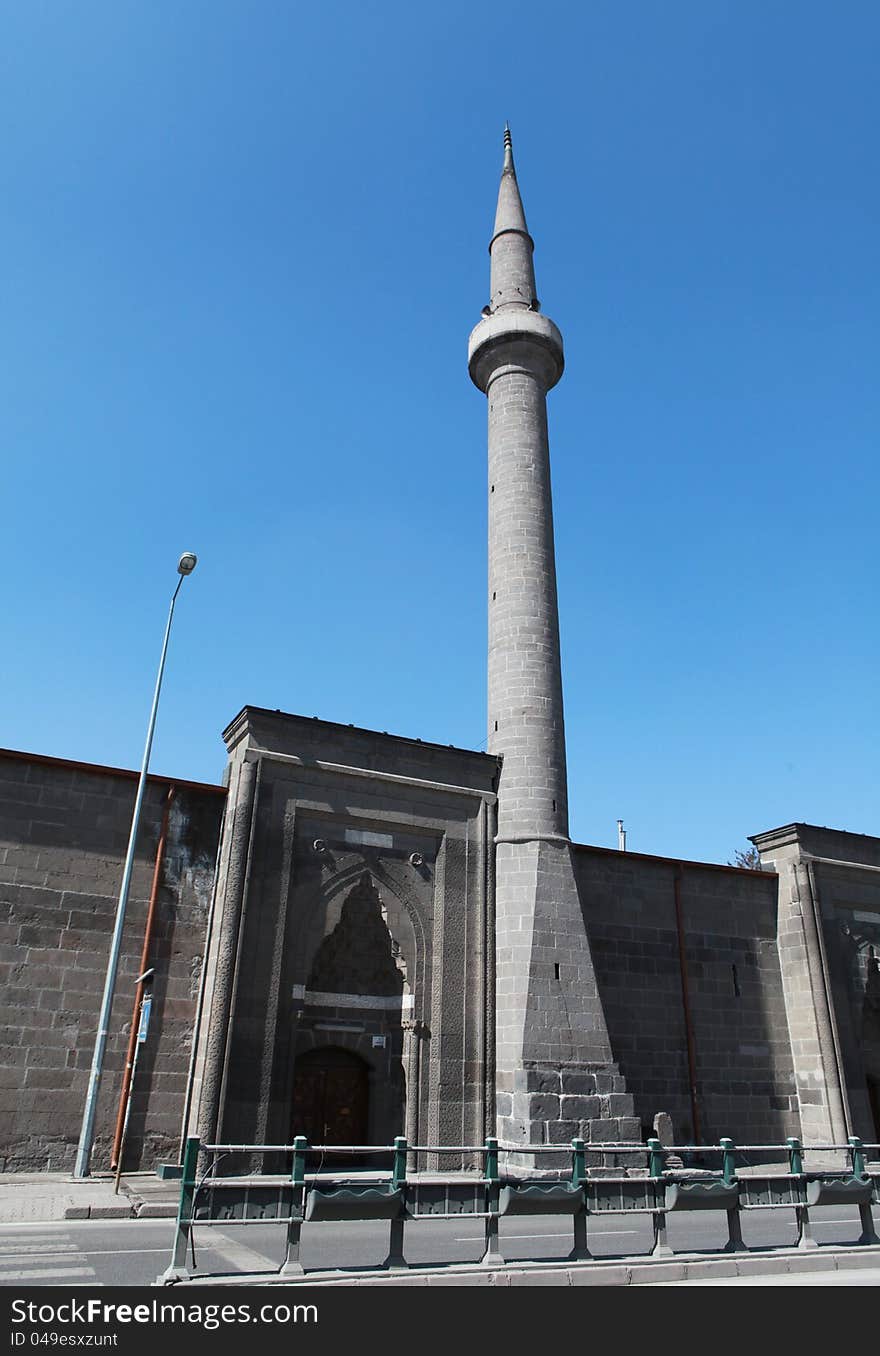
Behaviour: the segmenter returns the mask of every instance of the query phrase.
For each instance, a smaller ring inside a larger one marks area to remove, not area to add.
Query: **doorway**
[[[873,1120],[874,1138],[880,1141],[880,1080],[872,1078],[868,1075],[867,1082],[868,1098]]]
[[[343,1145],[362,1145],[368,1143],[369,1069],[365,1061],[349,1051],[338,1047],[322,1047],[302,1055],[296,1059],[292,1105],[291,1135],[305,1135],[310,1144]]]

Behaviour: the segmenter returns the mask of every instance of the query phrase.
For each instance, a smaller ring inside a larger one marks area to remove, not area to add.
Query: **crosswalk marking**
[[[22,1231],[19,1235],[4,1229],[0,1246],[0,1286],[21,1283],[43,1282],[49,1284],[77,1281],[97,1283],[96,1273],[83,1250],[67,1233]]]
[[[273,1259],[259,1252],[212,1226],[209,1231],[202,1231],[201,1236],[196,1238],[196,1253],[197,1259],[200,1251],[209,1251],[218,1255],[237,1270],[265,1272],[279,1270],[281,1263],[277,1257]],[[208,1233],[207,1239],[204,1232]]]
[[[0,1272],[0,1284],[15,1281],[82,1276],[94,1277],[95,1273],[91,1267],[77,1268],[44,1267],[40,1269],[23,1269]]]
[[[26,1244],[9,1246],[0,1244],[0,1259],[10,1256],[17,1257],[34,1254],[42,1255],[47,1254],[56,1254],[79,1251],[75,1243],[58,1244],[53,1240],[48,1240],[41,1245],[29,1240]]]

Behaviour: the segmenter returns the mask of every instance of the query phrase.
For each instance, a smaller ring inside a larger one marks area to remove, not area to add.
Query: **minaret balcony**
[[[472,380],[481,391],[486,392],[491,379],[502,369],[526,370],[540,379],[547,391],[561,378],[564,366],[563,341],[559,330],[549,318],[537,312],[511,305],[500,309],[481,320],[470,334],[468,345],[468,369]]]

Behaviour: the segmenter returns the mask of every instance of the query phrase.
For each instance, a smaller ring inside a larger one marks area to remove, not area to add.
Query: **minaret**
[[[505,1142],[534,1146],[578,1137],[607,1141],[641,1137],[623,1081],[613,1061],[572,865],[568,829],[566,762],[546,403],[547,392],[560,380],[564,366],[562,338],[554,322],[540,314],[534,279],[533,252],[515,172],[510,131],[505,129],[503,167],[492,241],[490,301],[469,340],[469,374],[489,402],[488,748],[503,757],[499,794],[496,858],[496,1072],[498,1136]]]

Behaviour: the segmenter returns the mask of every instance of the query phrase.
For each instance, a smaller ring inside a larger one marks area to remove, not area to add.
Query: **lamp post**
[[[194,570],[198,559],[194,553],[186,552],[180,556],[177,568],[180,577],[170,603],[150,716],[144,753],[139,776],[128,845],[117,907],[96,1038],[73,1177],[78,1179],[89,1176],[97,1102],[120,952],[123,927],[134,861],[135,848],[168,645],[175,603],[184,578]]]

